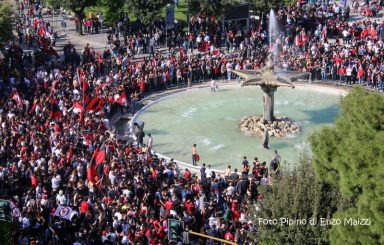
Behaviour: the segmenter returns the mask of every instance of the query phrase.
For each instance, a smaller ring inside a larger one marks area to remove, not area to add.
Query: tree
[[[162,8],[164,8],[168,3],[172,3],[174,1],[170,0],[149,0],[151,1],[143,0],[131,0],[127,3],[132,12],[142,23],[147,24],[151,23],[155,20],[159,19],[161,12]]]
[[[12,16],[13,14],[11,5],[6,1],[2,0],[0,0],[0,44],[3,44],[11,40],[12,40],[13,36],[12,27],[13,22],[13,18]]]
[[[75,14],[79,20],[79,32],[82,36],[82,21],[84,18],[84,10],[87,6],[88,7],[96,5],[97,1],[98,0],[68,0],[67,3],[69,7]]]
[[[204,13],[208,15],[220,16],[223,13],[228,9],[235,4],[236,4],[240,1],[232,0],[190,0],[190,9],[192,13]]]
[[[58,0],[47,0],[47,4],[53,8],[55,10],[59,9],[61,7],[66,7],[66,3],[67,3],[66,1]]]
[[[108,0],[99,0],[98,5],[104,7],[105,11],[105,18],[107,22],[113,23],[117,21],[119,19],[120,13],[122,10],[125,3],[125,0],[112,0],[114,1]]]
[[[256,214],[255,222],[258,228],[256,239],[262,244],[328,244],[329,226],[321,226],[320,218],[330,218],[337,208],[341,208],[344,203],[340,196],[339,190],[334,186],[325,183],[316,179],[311,159],[307,155],[303,155],[295,168],[291,170],[283,169],[280,177],[273,177],[271,187],[261,189],[260,192],[265,198],[258,203],[261,207],[259,212],[252,210],[250,214]],[[278,223],[272,224],[267,224],[263,223],[263,219],[272,220],[276,219]],[[298,223],[287,224],[289,221]],[[312,220],[317,223],[308,223]]]
[[[339,211],[333,216],[342,220],[345,225],[333,226],[330,236],[332,244],[384,244],[384,189],[383,185],[384,171],[384,98],[381,94],[368,92],[360,88],[355,88],[341,101],[341,112],[334,126],[324,128],[311,136],[311,143],[314,156],[314,163],[315,171],[319,179],[338,186],[343,196],[351,200],[351,207],[343,211]],[[370,219],[370,224],[366,226],[362,225],[350,225],[349,220],[356,219]]]
[[[214,15],[216,16],[221,14],[223,6],[222,0],[201,0],[200,3],[201,12],[202,12],[208,15]]]
[[[250,6],[251,9],[259,13],[269,13],[270,10],[276,8],[282,4],[282,1],[280,0],[249,0]]]

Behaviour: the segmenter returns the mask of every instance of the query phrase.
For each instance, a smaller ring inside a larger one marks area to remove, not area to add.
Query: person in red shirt
[[[357,76],[359,80],[359,84],[362,85],[363,85],[364,82],[365,72],[362,66],[360,66],[357,73]]]
[[[186,167],[184,174],[184,177],[187,182],[189,182],[192,174],[191,173]]]
[[[171,211],[173,207],[173,202],[169,196],[168,199],[164,206],[165,206],[165,208],[169,213],[170,209]]]
[[[185,206],[187,213],[194,213],[195,207],[194,203],[190,201],[192,200],[188,199],[185,204]]]
[[[342,65],[341,65],[338,71],[338,74],[340,78],[340,82],[342,82],[343,84],[345,75],[346,70],[344,66]]]
[[[227,231],[224,236],[224,239],[228,241],[234,241],[234,237],[232,233],[229,231]]]
[[[89,206],[87,202],[88,201],[83,200],[80,205],[80,213],[85,215],[88,210]]]
[[[35,174],[34,173],[31,177],[31,184],[35,189],[37,187],[38,183],[38,182],[37,178]]]

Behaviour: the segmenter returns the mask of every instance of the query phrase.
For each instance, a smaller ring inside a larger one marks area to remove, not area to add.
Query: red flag
[[[70,161],[72,159],[73,153],[73,147],[71,146],[68,152],[67,157],[67,161]]]
[[[76,102],[75,102],[73,106],[73,109],[74,113],[82,113],[83,111],[83,107],[80,103]]]
[[[13,99],[17,104],[18,105],[22,105],[23,103],[23,101],[19,95],[17,91],[13,91],[11,95],[11,99]]]
[[[92,159],[90,163],[87,167],[87,177],[89,181],[95,181],[95,177],[97,176],[97,171],[96,169],[98,165],[104,162],[105,162],[106,154],[104,144],[100,147],[97,147],[93,154]]]
[[[38,35],[41,37],[44,37],[46,32],[47,31],[45,31],[43,26],[41,26],[38,31]]]
[[[95,94],[97,95],[100,90],[104,87],[104,84],[101,83],[101,85],[100,83],[96,89]]]
[[[83,93],[83,103],[84,107],[86,107],[90,100],[90,98],[89,93],[90,95],[89,87],[88,83],[85,78],[85,75],[82,69],[77,69],[77,75],[79,84],[81,84]]]
[[[96,112],[101,110],[103,107],[105,103],[106,102],[102,99],[99,99],[98,103],[94,106],[93,110]]]
[[[96,107],[99,102],[100,99],[99,98],[96,94],[95,96],[89,103],[86,107],[87,112],[88,111],[92,110]]]
[[[117,100],[117,103],[121,104],[120,105],[125,107],[127,104],[127,97],[125,91],[124,94],[123,92]]]
[[[91,137],[88,133],[87,135],[83,135],[83,144],[87,146],[89,146],[91,143]]]
[[[50,118],[52,119],[52,118],[56,119],[61,117],[61,112],[58,105],[57,106],[57,102],[56,99],[52,99],[51,104]]]
[[[105,149],[97,149],[97,151],[95,151],[94,156],[94,161],[95,165],[98,165],[104,162],[105,160],[106,154]]]
[[[35,111],[37,104],[37,100],[34,100],[31,110],[30,109],[29,114],[31,114]]]
[[[57,86],[58,81],[56,78],[53,83],[51,88],[51,92],[54,92],[55,90],[56,84]]]
[[[88,165],[90,166],[87,166],[87,177],[88,181],[93,182],[95,181],[95,177],[97,172],[96,171],[96,166],[92,165]]]

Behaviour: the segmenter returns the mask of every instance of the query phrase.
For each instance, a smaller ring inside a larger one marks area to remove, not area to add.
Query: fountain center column
[[[274,121],[274,94],[277,89],[278,88],[274,86],[262,85],[261,87],[264,94],[263,95],[263,114],[264,120],[270,123],[270,122]]]

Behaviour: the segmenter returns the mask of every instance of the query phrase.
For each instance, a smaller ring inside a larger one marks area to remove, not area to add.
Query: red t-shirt
[[[184,174],[184,178],[188,181],[189,181],[191,176],[191,172],[187,171],[185,171]]]
[[[225,232],[224,238],[225,240],[232,241],[234,240],[234,237],[232,233],[228,232],[226,234]]]
[[[187,213],[193,212],[195,208],[194,204],[192,202],[189,202],[185,203],[185,205]]]
[[[87,202],[86,201],[82,201],[80,205],[80,211],[83,215],[84,214],[88,211],[89,206]]]
[[[173,202],[170,200],[168,200],[165,205],[166,210],[169,211],[171,210],[173,206]]]
[[[32,175],[31,180],[31,185],[34,187],[36,187],[38,183],[38,181],[35,175]]]

